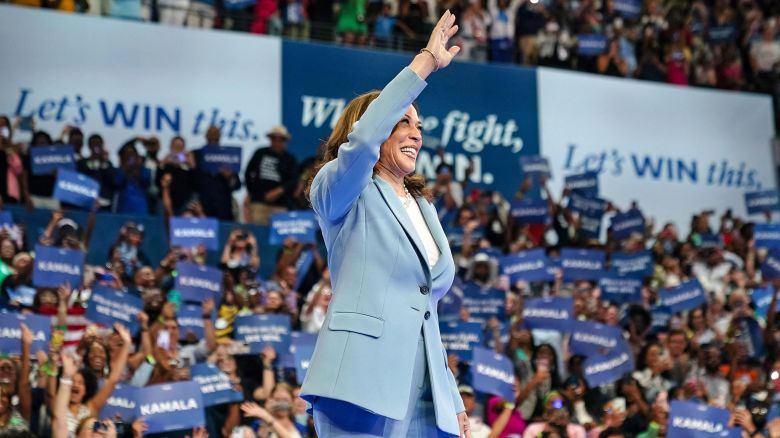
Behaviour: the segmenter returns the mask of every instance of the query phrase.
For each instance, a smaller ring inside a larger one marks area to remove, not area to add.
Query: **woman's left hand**
[[[447,67],[460,50],[459,46],[453,46],[448,49],[447,46],[449,39],[457,33],[458,27],[455,23],[456,17],[448,9],[442,16],[434,28],[429,38],[426,49],[431,51],[435,56],[437,63],[436,70]]]
[[[459,438],[471,438],[470,426],[468,416],[465,411],[457,414],[460,433]]]

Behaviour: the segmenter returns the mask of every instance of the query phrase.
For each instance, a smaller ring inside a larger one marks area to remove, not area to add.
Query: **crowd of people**
[[[245,315],[280,315],[288,317],[294,331],[315,335],[323,325],[332,294],[329,273],[322,247],[289,239],[279,246],[275,260],[260,260],[258,249],[266,244],[238,223],[226,240],[217,266],[224,272],[219,297],[198,302],[203,318],[203,337],[181,332],[177,316],[185,304],[175,286],[178,261],[206,264],[205,247],[172,247],[156,266],[144,252],[144,229],[132,222],[122,227],[102,266],[85,266],[81,284],[63,284],[56,288],[36,286],[33,276],[35,255],[27,242],[83,251],[89,248],[95,216],[112,213],[207,217],[266,225],[274,212],[308,208],[302,193],[317,159],[300,164],[284,148],[291,135],[282,125],[268,132],[269,146],[257,149],[242,178],[226,169],[213,174],[200,168],[200,150],[188,150],[182,137],[172,138],[165,153],[155,138],[134,138],[120,148],[116,168],[97,133],[86,138],[77,128],[67,127],[57,141],[74,146],[77,170],[102,182],[100,195],[84,228],[68,217],[69,209],[52,198],[53,175],[31,175],[29,149],[54,143],[50,134],[35,130],[29,143],[14,140],[20,124],[0,116],[1,168],[7,173],[0,186],[3,202],[51,210],[51,221],[39,237],[21,223],[0,230],[0,297],[4,314],[34,314],[52,317],[49,350],[31,352],[32,334],[22,323],[19,355],[0,352],[0,436],[114,437],[129,436],[294,437],[315,435],[296,373],[278,360],[285,353],[266,346],[259,355],[248,353],[235,334],[235,319]],[[654,224],[646,211],[646,230],[617,240],[610,231],[603,240],[586,231],[585,219],[571,207],[572,190],[551,193],[545,177],[524,177],[513,200],[454,179],[452,166],[442,163],[428,186],[450,242],[458,271],[451,295],[463,296],[465,290],[500,291],[506,305],[496,315],[473,315],[464,300],[455,311],[455,320],[481,323],[481,345],[503,355],[513,362],[515,385],[513,400],[475,389],[469,362],[451,351],[448,360],[470,418],[473,437],[665,437],[671,401],[684,400],[730,409],[730,425],[741,428],[743,437],[780,437],[780,341],[775,293],[768,306],[757,304],[753,291],[777,284],[759,269],[767,252],[755,247],[752,222],[727,213],[693,212],[690,224]],[[207,407],[204,428],[147,436],[143,418],[102,418],[100,413],[118,385],[144,386],[191,380],[191,366],[212,363],[227,376],[244,400]],[[552,258],[564,248],[599,248],[610,254],[651,250],[654,268],[642,278],[641,300],[627,303],[606,301],[597,281],[564,278],[559,270],[552,281],[512,281],[501,272],[500,257],[540,247]],[[570,352],[567,332],[527,327],[523,315],[525,300],[545,296],[573,297],[574,318],[620,329],[630,349],[636,368],[612,383],[590,386],[584,376],[582,355]],[[132,333],[121,324],[106,328],[85,318],[92,291],[98,284],[143,299],[143,311],[135,315],[139,331]],[[706,292],[706,304],[657,324],[653,321],[660,290],[697,279]],[[549,208],[545,223],[521,223],[512,216],[512,201],[529,197],[541,192]],[[244,181],[248,200],[239,207],[231,195]],[[219,144],[219,129],[213,126],[206,135],[206,144]],[[270,278],[258,278],[260,265],[274,265]],[[601,214],[620,213],[621,206],[606,203]],[[641,201],[621,209],[641,213]],[[313,259],[306,269],[298,263],[306,253]],[[29,290],[33,300],[19,299]]]
[[[772,0],[700,0],[689,1],[661,0],[391,0],[248,0],[6,0],[10,3],[137,20],[157,21],[168,24],[210,28],[214,27],[307,39],[334,40],[349,45],[363,45],[416,51],[422,46],[435,20],[447,8],[459,18],[459,34],[452,40],[463,49],[463,59],[547,66],[675,84],[734,90],[746,90],[775,94],[780,56],[780,43],[776,40],[780,27],[780,5]]]

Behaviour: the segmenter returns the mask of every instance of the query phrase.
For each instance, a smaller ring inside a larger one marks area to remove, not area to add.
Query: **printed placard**
[[[474,347],[482,345],[482,323],[476,322],[470,322],[458,321],[456,322],[440,322],[440,330],[442,343],[447,352],[455,354],[462,361],[471,361]]]
[[[749,215],[763,214],[766,210],[773,212],[780,211],[780,197],[777,190],[771,189],[773,190],[765,190],[754,192],[749,192],[745,193],[745,199],[746,209]]]
[[[95,201],[99,196],[100,190],[100,184],[95,180],[89,177],[79,173],[65,169],[58,169],[53,196],[54,198],[66,203],[89,209],[93,208]]]
[[[178,262],[176,265],[177,273],[175,284],[176,289],[180,294],[183,301],[201,302],[206,299],[211,298],[217,303],[220,301],[223,276],[222,270],[189,262]]]
[[[199,384],[193,381],[178,382],[154,385],[138,388],[136,394],[136,417],[143,417],[147,427],[146,433],[159,433],[205,426],[204,406]]]
[[[701,306],[705,301],[705,296],[704,291],[698,280],[694,279],[681,284],[672,288],[660,289],[659,295],[663,304],[671,309],[672,312],[679,312],[692,310]]]
[[[76,288],[81,286],[85,254],[83,251],[42,245],[36,245],[33,275],[33,284],[37,287],[46,287],[57,288],[69,281],[71,287]]]
[[[289,316],[285,315],[265,314],[242,316],[237,317],[234,323],[235,335],[236,340],[240,341],[249,346],[251,353],[260,353],[265,346],[272,346],[279,353],[288,352],[290,348],[291,325]]]
[[[480,347],[474,347],[473,356],[471,367],[473,386],[475,390],[486,394],[497,395],[506,400],[514,400],[514,368],[512,363],[506,356],[496,353],[492,350]]]
[[[71,171],[75,169],[75,160],[74,147],[71,145],[64,145],[60,144],[49,146],[36,146],[29,149],[31,169],[31,174],[36,175],[50,174],[59,169],[66,169]]]
[[[686,401],[672,400],[670,402],[667,429],[667,437],[672,438],[681,438],[686,437],[691,438],[720,436],[720,434],[728,429],[729,412],[727,409],[719,408],[701,403],[690,402]]]
[[[218,220],[211,218],[172,217],[170,220],[170,245],[191,248],[203,244],[206,249],[213,250],[219,249],[218,234]]]
[[[119,323],[125,326],[132,333],[136,333],[139,327],[137,318],[137,314],[143,310],[143,302],[141,298],[134,295],[122,292],[108,287],[97,284],[92,286],[92,291],[85,315],[86,319],[94,323],[102,325],[106,327],[112,327],[114,323]]]
[[[524,301],[523,316],[525,325],[530,328],[550,329],[565,332],[571,329],[570,323],[573,319],[573,299],[570,297],[548,297],[546,298],[529,298]]]
[[[203,401],[205,407],[229,403],[234,403],[243,401],[243,393],[235,389],[228,375],[221,371],[216,365],[205,363],[200,363],[192,366],[191,369],[192,380],[199,385]]]
[[[510,282],[514,283],[519,280],[531,282],[536,281],[554,281],[554,274],[550,262],[543,249],[532,249],[511,254],[500,258],[500,264],[503,274],[509,276]]]
[[[13,354],[21,354],[21,323],[26,324],[31,331],[33,339],[31,347],[31,354],[40,351],[48,352],[48,344],[50,340],[51,327],[52,321],[51,317],[38,315],[0,312],[0,353]]]
[[[200,153],[203,167],[206,172],[215,173],[219,172],[224,168],[228,168],[231,172],[236,174],[240,173],[241,167],[241,163],[242,151],[241,147],[231,146],[207,146],[201,149]]]
[[[292,212],[272,214],[271,223],[271,227],[269,235],[269,244],[274,245],[281,245],[287,237],[293,237],[300,242],[307,243],[311,243],[315,242],[315,232],[317,228],[317,222],[314,213],[310,211],[294,211]]]
[[[570,248],[563,248],[561,251],[561,266],[565,280],[598,280],[604,275],[605,252],[601,250]]]

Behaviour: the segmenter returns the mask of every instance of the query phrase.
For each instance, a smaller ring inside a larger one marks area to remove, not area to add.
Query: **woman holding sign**
[[[436,25],[425,48],[380,92],[362,94],[347,105],[327,143],[323,165],[315,172],[308,193],[328,247],[333,297],[302,387],[301,396],[312,404],[315,426],[320,437],[366,436],[375,437],[470,436],[468,420],[455,380],[446,363],[446,353],[442,345],[436,311],[438,300],[449,290],[455,271],[449,247],[422,177],[413,174],[422,141],[421,122],[413,103],[426,85],[425,77],[449,65],[459,49],[446,44],[457,31],[454,15],[447,10]]]

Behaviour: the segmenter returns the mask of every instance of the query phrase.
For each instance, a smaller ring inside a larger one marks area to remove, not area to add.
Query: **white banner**
[[[170,138],[177,133],[184,137],[190,150],[205,145],[204,133],[210,124],[222,126],[222,145],[244,146],[244,164],[258,145],[268,144],[264,134],[281,119],[281,41],[277,38],[217,31],[175,28],[159,25],[67,14],[9,6],[0,6],[0,40],[4,41],[0,66],[0,114],[34,116],[37,129],[47,130],[55,139],[66,124],[81,127],[85,138],[94,132],[102,134],[114,162],[119,162],[115,153],[123,143],[134,136],[157,136],[161,142],[161,156],[167,153]]]
[[[656,228],[671,220],[684,232],[689,228],[691,214],[713,208],[720,214],[731,207],[737,215],[745,216],[744,192],[776,187],[773,155],[771,143],[774,134],[771,98],[763,95],[697,89],[565,72],[543,68],[538,70],[541,152],[550,159],[555,193],[560,193],[564,176],[589,171],[599,171],[601,197],[612,200],[625,209],[636,199],[646,215],[656,218]]]

